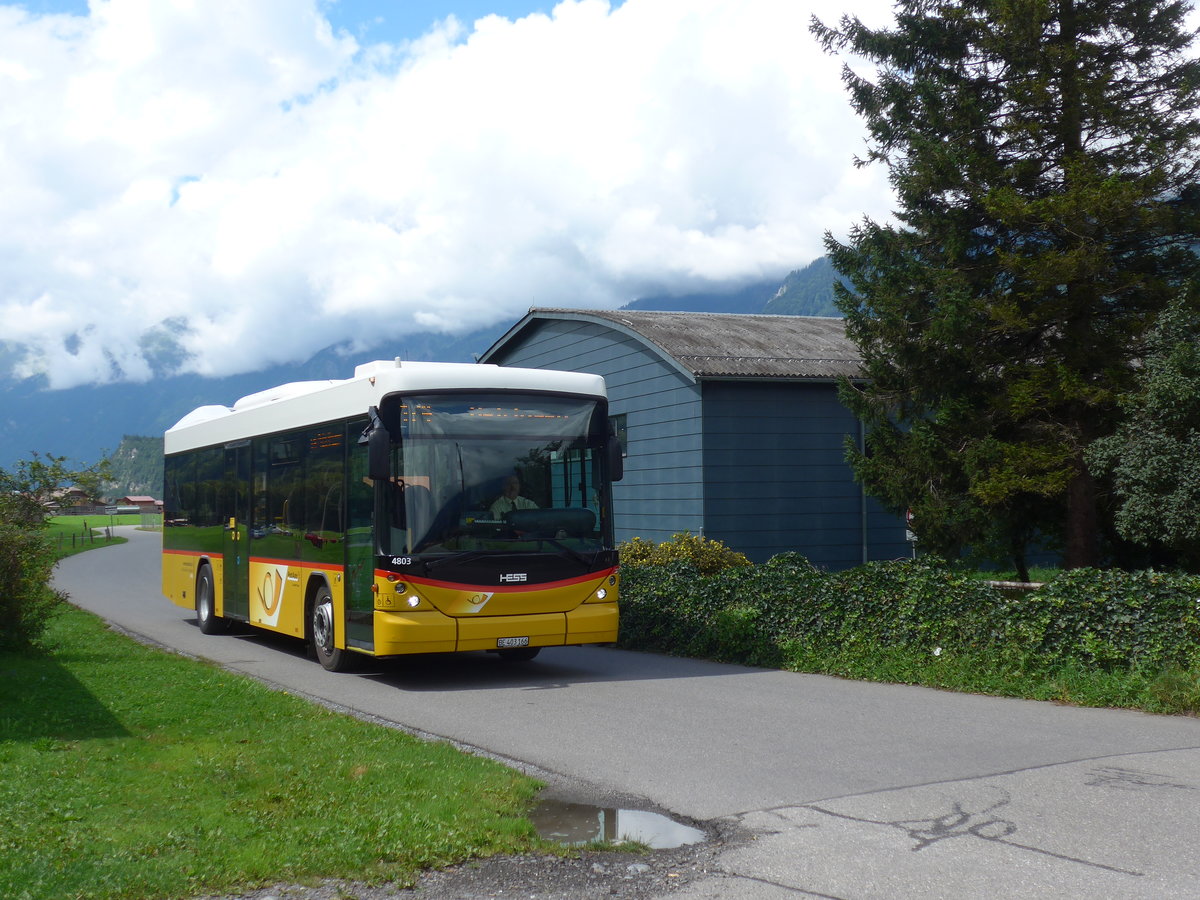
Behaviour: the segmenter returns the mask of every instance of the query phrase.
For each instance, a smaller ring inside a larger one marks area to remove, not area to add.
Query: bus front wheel
[[[215,614],[215,594],[213,577],[211,568],[207,565],[202,565],[197,578],[196,589],[196,601],[195,606],[199,627],[202,633],[209,635],[221,633],[225,627],[226,622]]]
[[[310,623],[311,642],[318,660],[326,670],[337,672],[348,670],[350,661],[348,651],[335,647],[335,621],[333,600],[329,587],[323,586],[318,589],[313,601]]]

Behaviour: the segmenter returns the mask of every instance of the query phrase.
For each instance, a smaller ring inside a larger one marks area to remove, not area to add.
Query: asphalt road
[[[671,896],[698,898],[1089,897],[1200,898],[1200,720],[984,697],[731,666],[599,648],[550,648],[529,664],[511,665],[485,654],[375,662],[354,674],[328,674],[292,642],[249,634],[203,636],[190,613],[160,596],[158,535],[129,530],[130,544],[63,560],[56,580],[76,604],[153,641],[333,704],[534,767],[599,802],[659,809],[747,836],[721,852],[718,871]]]

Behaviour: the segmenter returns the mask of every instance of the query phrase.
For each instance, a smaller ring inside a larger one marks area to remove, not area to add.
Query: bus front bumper
[[[400,612],[375,610],[375,656],[464,651],[496,650],[502,640],[527,638],[531,647],[613,642],[617,639],[618,613],[617,603],[585,603],[570,612],[488,617],[450,617],[436,611]]]

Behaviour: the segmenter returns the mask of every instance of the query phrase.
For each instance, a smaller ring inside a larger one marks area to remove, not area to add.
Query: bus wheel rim
[[[211,592],[207,578],[202,576],[200,580],[200,585],[198,602],[197,607],[198,617],[201,622],[205,622],[210,618],[212,602],[211,597]]]
[[[331,652],[333,648],[332,603],[327,600],[319,603],[315,609],[313,623],[314,642],[321,650],[327,653]]]

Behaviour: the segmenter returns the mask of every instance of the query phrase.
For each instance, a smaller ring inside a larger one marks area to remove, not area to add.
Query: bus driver
[[[514,510],[537,509],[537,504],[533,501],[520,495],[520,479],[515,475],[510,475],[504,480],[502,494],[491,504],[490,511],[494,519],[501,520],[505,514]]]

